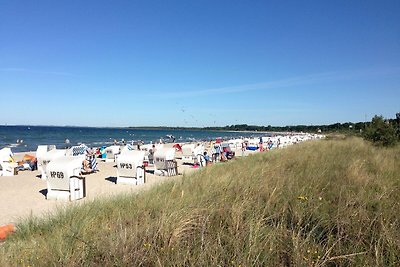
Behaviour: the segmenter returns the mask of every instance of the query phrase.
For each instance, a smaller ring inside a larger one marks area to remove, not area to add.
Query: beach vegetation
[[[347,137],[342,139],[311,141],[295,145],[285,149],[274,150],[211,166],[176,180],[171,180],[138,194],[129,194],[75,205],[44,218],[29,218],[17,225],[17,231],[0,246],[0,266],[234,266],[400,266],[400,260],[400,146],[378,147],[360,138]]]
[[[366,130],[364,134],[364,138],[379,146],[392,146],[398,141],[398,137],[399,129],[396,121],[392,121],[386,120],[381,116],[375,115]]]

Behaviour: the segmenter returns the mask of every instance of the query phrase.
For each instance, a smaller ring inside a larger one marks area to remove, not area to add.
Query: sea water
[[[119,141],[123,140],[127,143],[141,141],[145,143],[157,142],[161,139],[173,141],[166,137],[171,135],[175,137],[175,142],[204,141],[216,140],[216,138],[229,139],[244,137],[251,137],[266,136],[266,133],[242,132],[208,131],[202,130],[185,130],[141,129],[119,128],[71,127],[43,126],[0,126],[0,149],[4,147],[11,147],[13,152],[36,151],[38,145],[56,145],[57,148],[65,148],[66,144],[65,142],[67,138],[71,145],[85,144],[90,147],[94,147],[107,146],[113,144],[115,140]]]

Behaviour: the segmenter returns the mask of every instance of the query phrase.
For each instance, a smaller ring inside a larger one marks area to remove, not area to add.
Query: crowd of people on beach
[[[319,135],[301,134],[299,135],[285,135],[270,137],[246,138],[241,138],[230,140],[222,140],[222,138],[218,138],[209,142],[197,142],[197,148],[201,144],[204,148],[201,152],[193,157],[199,159],[194,161],[193,166],[200,167],[207,166],[219,162],[224,162],[232,159],[238,156],[242,157],[251,152],[262,152],[274,149],[278,149],[285,146],[298,143],[298,142],[323,137]],[[141,150],[145,151],[145,162],[148,166],[154,164],[154,156],[158,149],[168,145],[176,150],[178,156],[185,144],[183,143],[172,143],[166,144],[161,137],[159,141],[149,144],[145,144],[142,142],[127,142],[123,139],[119,141],[114,140],[114,145],[119,152],[125,147],[129,146],[129,150]],[[106,154],[109,147],[103,146],[102,147],[90,148],[83,145],[79,145],[85,150],[81,152],[85,157],[82,162],[82,174],[87,174],[97,170],[93,163],[96,158],[106,159]],[[2,158],[0,161],[5,162],[7,161],[13,164],[17,171],[29,170],[33,171],[38,169],[38,155],[27,153],[22,160],[15,162],[10,148],[7,148],[7,152],[3,152]],[[65,148],[71,150],[78,146],[72,146],[70,141],[67,137],[65,140]],[[171,136],[170,141],[176,139]]]

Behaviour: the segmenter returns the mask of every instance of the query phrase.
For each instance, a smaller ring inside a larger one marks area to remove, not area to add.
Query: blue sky
[[[370,120],[374,113],[393,118],[400,108],[400,1],[161,1],[10,1],[0,1],[0,124],[103,126],[217,126],[243,123],[261,125],[329,124],[339,122]]]

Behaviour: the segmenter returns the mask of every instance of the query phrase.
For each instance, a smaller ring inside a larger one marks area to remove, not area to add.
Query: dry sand
[[[55,212],[58,207],[62,207],[79,204],[94,200],[101,197],[106,197],[121,193],[137,192],[171,179],[180,179],[181,175],[171,177],[157,176],[147,172],[146,175],[146,184],[137,186],[131,185],[123,185],[115,183],[117,171],[114,162],[103,162],[99,160],[98,168],[99,172],[86,175],[86,198],[72,202],[65,202],[46,199],[47,185],[46,181],[40,178],[40,171],[20,171],[16,176],[0,176],[0,225],[11,223],[17,223],[23,219],[31,215],[41,217],[49,213]],[[178,173],[186,174],[198,170],[188,165],[182,165],[182,163],[178,158]],[[16,153],[14,159],[20,161],[25,153]],[[147,170],[153,170],[150,166]]]
[[[51,200],[46,200],[47,185],[46,180],[41,180],[39,171],[20,171],[16,176],[1,176],[0,179],[1,184],[0,189],[0,225],[11,223],[16,223],[22,219],[28,217],[29,215],[42,216],[50,212],[54,212],[57,208],[76,204],[94,200],[95,198],[110,196],[121,193],[137,192],[145,189],[165,181],[181,177],[181,175],[172,177],[157,176],[148,172],[146,174],[146,184],[138,186],[115,184],[117,171],[115,163],[99,161],[98,168],[100,171],[85,176],[86,184],[86,198],[72,202],[67,202]],[[178,173],[188,173],[197,170],[188,165],[181,165],[178,159]],[[20,153],[15,155],[16,160],[22,158],[25,153]],[[148,171],[154,169],[149,166]]]

